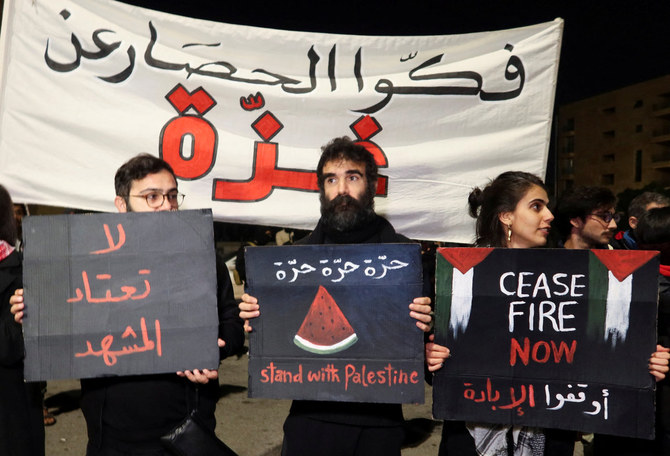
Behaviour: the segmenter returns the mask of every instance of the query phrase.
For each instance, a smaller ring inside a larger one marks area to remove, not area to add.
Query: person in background
[[[41,386],[37,383],[28,383],[23,380],[24,343],[21,325],[15,322],[10,310],[10,298],[16,290],[22,286],[22,260],[20,252],[14,248],[17,238],[17,234],[11,197],[5,188],[0,185],[0,455],[23,456],[41,456],[45,455]]]
[[[603,249],[612,248],[609,244],[614,235],[619,217],[615,212],[616,197],[609,189],[601,187],[589,187],[579,186],[567,190],[560,196],[555,209],[556,219],[555,224],[561,237],[562,247],[570,249]]]
[[[236,252],[235,267],[235,282],[239,285],[246,283],[246,273],[244,252],[246,247],[250,247],[270,245],[274,240],[275,235],[270,227],[259,226],[254,229],[253,239],[242,243]]]
[[[613,193],[608,189],[600,187],[577,187],[565,192],[557,204],[556,213],[557,220],[564,236],[564,247],[568,249],[586,249],[611,248],[611,243],[615,241],[613,234],[618,222],[618,216],[615,212],[616,199]],[[582,434],[580,445],[587,447],[591,445],[604,447],[603,443],[618,440],[604,435],[599,435],[594,439],[593,434]],[[659,345],[656,353],[652,356],[650,363],[659,357],[663,357],[663,348]],[[644,204],[631,204],[631,206],[642,208],[641,213],[634,209],[634,214],[644,215]],[[629,222],[636,226],[638,218],[630,217]],[[655,371],[650,369],[650,373],[656,376]],[[622,439],[622,442],[629,441],[633,439]],[[637,446],[637,450],[642,451],[642,447]],[[637,202],[640,203],[645,199],[641,198]],[[644,446],[644,441],[638,444]]]
[[[665,207],[670,205],[670,198],[664,195],[654,192],[644,192],[632,199],[628,207],[628,221],[629,229],[624,231],[620,231],[616,233],[610,243],[614,249],[638,249],[637,242],[637,238],[635,232],[640,218],[649,210],[655,208]]]
[[[636,248],[640,250],[660,250],[659,290],[657,336],[658,350],[665,350],[666,356],[670,342],[670,207],[663,206],[641,212],[635,223],[635,234]],[[656,438],[651,440],[628,438],[605,435],[596,435],[594,442],[594,456],[637,456],[670,455],[670,385],[667,379],[658,378],[656,389]]]

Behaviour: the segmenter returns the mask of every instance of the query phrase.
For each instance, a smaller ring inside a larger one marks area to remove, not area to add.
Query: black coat
[[[321,421],[345,424],[356,426],[400,426],[404,421],[401,404],[360,403],[346,402],[318,401],[294,400],[290,412],[290,416],[302,416]],[[380,216],[376,216],[374,220],[367,224],[364,228],[348,233],[329,232],[320,221],[314,231],[305,238],[299,241],[298,244],[310,245],[315,244],[348,244],[393,243],[402,243],[411,242],[408,238],[396,232],[390,223]]]
[[[39,383],[24,383],[23,376],[24,345],[21,325],[15,322],[10,312],[9,299],[17,288],[21,287],[22,274],[20,253],[15,252],[0,262],[0,456],[37,456],[44,455],[44,428],[43,423],[41,389]]]

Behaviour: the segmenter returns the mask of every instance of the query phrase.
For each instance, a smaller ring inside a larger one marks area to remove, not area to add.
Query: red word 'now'
[[[531,360],[537,363],[548,363],[553,356],[554,363],[559,364],[564,358],[567,363],[572,364],[577,346],[577,340],[572,340],[570,347],[565,341],[561,341],[557,344],[553,339],[548,342],[544,341],[537,341],[531,345],[529,338],[523,338],[523,346],[518,342],[516,338],[511,338],[510,351],[510,366],[516,365],[518,356],[524,365],[528,365]]]

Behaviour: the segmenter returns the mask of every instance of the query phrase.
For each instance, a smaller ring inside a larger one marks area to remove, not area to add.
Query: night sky
[[[123,0],[127,3],[180,15],[230,23],[302,31],[371,35],[433,35],[465,33],[519,27],[552,20],[561,16],[565,22],[557,91],[557,105],[570,102],[670,73],[670,35],[667,31],[670,21],[670,2],[664,0],[552,1],[508,1],[492,0],[476,2],[470,1],[385,1],[334,2],[312,0],[264,2],[250,1],[192,0],[188,2],[173,0]]]

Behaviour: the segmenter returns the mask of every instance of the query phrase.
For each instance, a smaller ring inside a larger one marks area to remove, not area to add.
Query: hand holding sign
[[[669,366],[670,354],[670,349],[657,344],[656,348],[656,352],[653,353],[649,361],[649,370],[650,374],[654,376],[655,380],[658,382],[666,378],[666,373],[670,370]]]
[[[188,378],[192,383],[207,384],[211,380],[216,380],[218,377],[218,371],[216,370],[202,369],[202,371],[196,369],[191,371],[192,370],[178,371],[177,374],[179,376]],[[223,348],[225,345],[225,341],[218,337],[217,344],[219,348]]]
[[[244,328],[246,332],[250,332],[253,330],[250,324],[249,320],[256,318],[260,316],[260,307],[256,298],[246,293],[241,296],[241,301],[238,306],[240,310],[239,317],[244,320]]]
[[[431,321],[432,323],[431,306],[430,307],[431,301],[429,297],[420,297],[414,298],[413,302],[409,305],[410,311],[410,316],[416,320],[416,326],[424,332],[429,332],[432,328]]]
[[[25,305],[23,301],[23,289],[17,289],[11,297],[9,302],[11,306],[10,311],[14,317],[14,319],[17,323],[22,324],[23,320]]]
[[[450,350],[446,347],[434,343],[435,335],[431,334],[429,337],[429,342],[425,346],[425,356],[428,370],[431,372],[435,372],[443,367],[444,360],[450,357]]]

